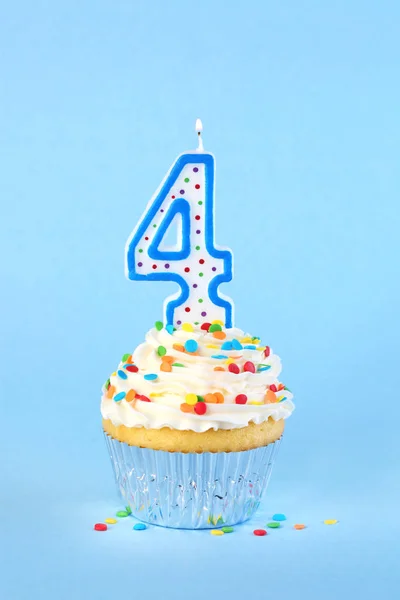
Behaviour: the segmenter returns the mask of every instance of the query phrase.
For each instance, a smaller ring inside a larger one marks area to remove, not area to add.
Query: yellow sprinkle
[[[251,343],[255,344],[259,344],[261,340],[257,338],[251,341],[253,342]]]
[[[182,330],[188,332],[194,332],[194,328],[192,324],[190,323],[183,323],[182,326]]]
[[[240,340],[241,343],[252,343],[252,338],[250,337],[245,337]]]
[[[112,376],[116,376],[116,372],[115,371],[110,375]]]
[[[212,344],[207,344],[206,347],[209,348],[214,349],[218,349],[219,347],[219,346]]]
[[[152,397],[160,397],[164,395],[160,393],[159,393],[150,393],[149,396]]]
[[[233,358],[228,358],[225,362],[225,364],[229,365],[230,364],[234,363],[235,361],[234,362]]]
[[[213,319],[212,324],[216,324],[222,326],[220,327],[224,326],[224,325],[223,321],[219,320],[214,320]]]
[[[337,523],[339,521],[335,519],[330,519],[332,520],[324,520],[324,524],[329,525],[333,525]]]
[[[215,535],[219,536],[224,535],[224,532],[222,530],[218,529],[214,529],[213,531],[212,529],[210,533],[213,535]]]
[[[259,351],[264,351],[266,347],[264,346],[258,346],[256,349]]]
[[[265,404],[263,403],[265,402],[255,401],[250,401],[246,403],[252,405],[257,405],[257,406]]]
[[[282,395],[277,398],[277,402],[279,402],[286,396]]]
[[[192,393],[190,393],[185,396],[185,402],[190,405],[195,405],[197,402],[197,395]]]
[[[110,524],[116,524],[117,522],[117,520],[113,518],[106,518],[104,521],[105,523]]]

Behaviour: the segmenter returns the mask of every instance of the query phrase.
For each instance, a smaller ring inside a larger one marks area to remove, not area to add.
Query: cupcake
[[[134,352],[123,356],[117,368],[104,385],[101,403],[102,422],[118,488],[125,502],[135,517],[146,522],[162,526],[192,529],[234,525],[251,517],[258,507],[268,482],[276,452],[283,434],[285,419],[293,412],[292,393],[279,379],[281,368],[281,359],[257,338],[234,327],[226,328],[220,320],[209,323],[195,324],[187,322],[175,327],[157,322]]]

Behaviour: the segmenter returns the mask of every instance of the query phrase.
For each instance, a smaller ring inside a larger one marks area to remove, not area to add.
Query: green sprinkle
[[[199,273],[199,277],[203,277],[204,274],[201,272]]]
[[[129,513],[125,510],[119,510],[121,511],[117,511],[116,516],[120,518],[128,517],[129,515]]]
[[[201,323],[197,322],[194,322],[195,325],[199,325]]]
[[[156,331],[161,331],[163,328],[163,322],[160,321],[156,321],[155,324],[155,328],[158,330]]]
[[[173,363],[172,366],[175,367],[185,367],[185,365],[180,363]]]
[[[278,528],[282,525],[278,522],[270,522],[269,524],[268,522],[266,526],[270,528]]]
[[[218,331],[222,331],[222,326],[216,323],[211,325],[208,331],[212,333],[213,332]]]
[[[234,531],[234,528],[229,526],[224,526],[226,527],[222,527],[222,531],[225,533],[230,533]]]
[[[196,246],[195,248],[196,250],[200,250],[200,246]]]
[[[203,303],[203,299],[198,299],[199,304],[200,303]]]
[[[204,402],[205,400],[203,396],[199,395],[197,395],[197,398],[198,402]]]
[[[290,392],[291,394],[291,390],[287,387],[285,385],[284,390],[285,390]]]
[[[108,390],[110,385],[110,379],[109,379],[105,382],[104,386],[106,390]]]
[[[162,357],[162,356],[166,355],[167,351],[167,350],[164,346],[160,345],[157,350],[158,355]]]
[[[202,205],[204,203],[202,201],[198,201],[198,205]]]
[[[139,253],[143,253],[143,249],[139,249]]]
[[[184,180],[185,183],[186,181],[186,183],[190,181],[190,179],[186,177]]]
[[[131,510],[130,506],[126,506],[125,508],[127,513],[129,514],[127,515],[131,515],[132,514],[132,510]]]
[[[127,353],[122,356],[121,362],[125,363],[131,355],[130,353]]]

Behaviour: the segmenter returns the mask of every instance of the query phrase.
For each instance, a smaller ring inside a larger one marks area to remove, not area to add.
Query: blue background
[[[398,27],[400,8],[398,1],[300,0],[192,3],[180,1],[17,1],[0,4],[1,402],[2,435],[0,596],[6,600],[131,597],[220,598],[267,597],[283,599],[398,598],[399,415],[398,379],[399,333],[399,174],[400,104]],[[123,247],[144,207],[177,154],[195,146],[194,119],[203,118],[205,147],[217,158],[217,242],[231,247],[235,254],[235,279],[222,290],[235,299],[237,324],[264,339],[284,358],[284,381],[296,394],[297,410],[287,424],[287,433],[262,513],[252,522],[223,537],[153,528],[142,533],[131,531],[132,519],[120,523],[105,534],[92,531],[93,523],[113,514],[119,506],[101,433],[99,410],[100,387],[123,352],[131,351],[160,314],[163,298],[175,289],[172,284],[128,282],[123,275]],[[277,511],[289,516],[285,528],[258,539],[250,532]],[[334,528],[321,524],[327,517],[341,520]],[[293,522],[306,522],[307,530],[293,531]]]

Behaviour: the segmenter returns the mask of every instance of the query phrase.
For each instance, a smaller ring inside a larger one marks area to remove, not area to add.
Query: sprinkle
[[[163,361],[160,366],[160,371],[165,372],[171,372],[172,370],[172,366],[169,362],[165,361]]]
[[[156,380],[158,377],[158,375],[156,374],[151,373],[149,374],[144,375],[144,379],[150,381]]]
[[[221,349],[224,350],[232,350],[233,348],[232,342],[228,341],[226,341],[221,345]]]
[[[165,356],[167,352],[167,350],[164,346],[160,345],[157,350],[158,355],[161,357]]]
[[[206,413],[207,409],[206,403],[203,401],[204,402],[199,401],[194,407],[194,409],[195,413],[199,415],[203,415]]]
[[[229,357],[225,362],[225,364],[229,365],[230,364],[234,363],[236,361],[231,357]]]
[[[120,378],[126,380],[128,376],[127,375],[123,370],[118,370],[117,373]]]
[[[263,536],[267,535],[267,531],[263,529],[255,529],[253,532],[254,535],[259,536]]]
[[[217,404],[218,402],[217,396],[215,394],[211,393],[207,393],[204,398],[206,403],[213,403]]]
[[[264,402],[256,401],[249,401],[248,404],[251,405],[259,406],[264,405]]]
[[[282,395],[277,398],[277,402],[281,402],[287,399],[286,396]]]
[[[276,386],[275,384],[271,384],[269,387],[270,390],[274,392],[277,392],[278,391]]]
[[[337,524],[338,520],[334,519],[330,519],[328,520],[324,520],[324,524],[327,525],[332,525]]]
[[[136,399],[139,400],[146,402],[151,402],[151,401],[147,396],[140,394],[136,394]]]
[[[285,386],[281,383],[279,383],[278,387],[278,391],[284,390],[285,388]]]
[[[198,344],[195,340],[191,339],[190,339],[185,342],[184,347],[187,352],[192,353],[196,352],[198,348]]]
[[[259,364],[258,367],[258,371],[261,372],[268,370],[271,368],[271,365]]]
[[[185,349],[183,345],[179,344],[173,344],[173,349],[177,350],[178,351],[184,352]]]
[[[217,349],[218,349],[219,346],[218,346],[214,344],[208,344],[207,343],[206,348]]]
[[[213,320],[212,323],[212,324],[216,324],[221,326],[225,325],[224,324],[222,320],[215,319],[217,320]]]
[[[218,359],[226,359],[229,357],[226,355],[216,354],[218,355],[212,355],[211,358]]]
[[[233,339],[231,343],[232,343],[232,345],[233,349],[238,350],[242,350],[243,348],[242,344],[237,339]]]
[[[221,530],[222,531],[225,533],[232,533],[234,530],[234,528],[229,526],[224,526],[226,527],[222,527]]]
[[[120,518],[128,517],[129,515],[129,513],[125,510],[119,510],[121,511],[117,511],[116,516]]]
[[[307,527],[303,524],[296,524],[292,527],[296,530],[301,530]]]
[[[131,360],[131,354],[129,353],[127,353],[122,356],[121,362],[130,362]]]
[[[253,337],[252,340],[252,342],[255,344],[259,344],[261,340],[260,339],[260,338],[256,336],[257,337]]]
[[[228,370],[232,373],[237,374],[241,373],[240,372],[239,366],[234,363],[231,363],[230,365],[229,363]]]
[[[109,379],[105,382],[104,387],[107,391],[108,390],[110,386],[110,379]]]
[[[167,332],[171,335],[173,334],[174,330],[174,329],[173,325],[170,324],[165,327],[165,328]]]
[[[214,367],[214,371],[224,371],[226,370],[222,367]]]
[[[185,367],[185,365],[181,363],[175,362],[177,363],[173,363],[172,366],[173,367]]]
[[[244,336],[241,340],[242,343],[250,343],[252,342],[252,338],[247,336],[245,338]]]
[[[194,405],[197,403],[198,399],[197,400],[197,395],[192,393],[190,393],[185,396],[185,402],[190,405]]]
[[[104,521],[105,523],[110,524],[116,524],[117,522],[117,520],[113,518],[106,518]]]
[[[106,531],[108,529],[106,524],[102,523],[96,523],[94,526],[94,530],[99,531]]]
[[[147,529],[147,526],[143,523],[138,523],[133,526],[133,530],[140,531]]]
[[[224,531],[221,530],[223,529],[215,529],[210,531],[211,535],[220,536],[224,535]]]
[[[126,393],[124,392],[120,392],[114,396],[114,401],[117,402],[118,402],[124,399],[126,395]]]
[[[269,404],[272,403],[276,403],[277,401],[276,396],[274,392],[270,390],[268,390],[265,395],[265,403]]]
[[[220,324],[218,323],[212,323],[210,326],[208,331],[211,333],[218,331],[222,331],[222,328]]]
[[[284,514],[280,513],[275,513],[277,514],[274,514],[272,518],[273,518],[274,521],[284,521],[286,520],[286,516]]]
[[[222,393],[218,392],[214,392],[214,395],[217,397],[218,403],[224,403],[224,397]]]
[[[193,413],[194,411],[193,406],[186,403],[182,403],[180,406],[180,410],[185,413]]]
[[[226,333],[222,331],[216,330],[218,331],[211,332],[213,333],[213,337],[217,339],[222,340],[226,338]]]
[[[244,349],[248,349],[255,350],[256,348],[256,346],[251,344],[247,345],[246,346],[245,344]]]
[[[269,522],[271,523],[267,523],[267,527],[272,528],[279,528],[281,526],[279,522]]]
[[[284,390],[290,392],[291,394],[291,391],[288,387],[284,386]]]
[[[256,369],[254,363],[250,361],[246,361],[243,368],[245,372],[249,372],[254,373],[256,372]]]
[[[208,332],[210,327],[211,327],[211,323],[203,323],[200,328],[201,330],[206,331]]]
[[[155,328],[158,330],[156,331],[161,331],[163,328],[163,322],[160,321],[156,321],[155,324]]]
[[[106,393],[107,398],[112,398],[116,390],[115,386],[110,385],[108,389],[107,394]]]
[[[182,330],[186,332],[194,332],[194,328],[192,324],[187,322],[182,324]]]
[[[162,357],[162,362],[166,362],[172,364],[174,361],[175,360],[174,357],[167,355],[163,356]]]
[[[130,402],[134,400],[136,396],[136,391],[132,389],[130,389],[127,393],[125,398],[127,402]]]
[[[125,369],[130,372],[138,372],[138,368],[137,366],[132,364],[129,364],[124,366]]]
[[[264,351],[264,357],[267,358],[270,356],[270,350],[269,346],[266,346],[265,350]]]
[[[236,404],[246,404],[247,400],[247,395],[243,394],[240,394],[236,396],[235,401]]]

